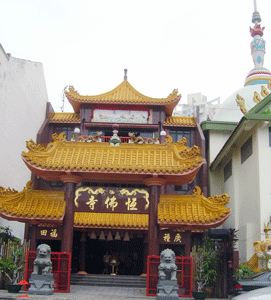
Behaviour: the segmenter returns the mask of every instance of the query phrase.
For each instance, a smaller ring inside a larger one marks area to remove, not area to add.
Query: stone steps
[[[104,275],[84,274],[71,274],[70,283],[72,285],[76,285],[97,286],[110,286],[129,287],[146,288],[146,277],[139,276],[123,275]]]

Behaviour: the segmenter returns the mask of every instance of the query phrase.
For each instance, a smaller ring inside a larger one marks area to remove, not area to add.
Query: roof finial
[[[129,70],[125,69],[124,70],[124,80],[127,80],[127,71]]]
[[[256,0],[254,0],[254,11],[257,11],[257,5]]]
[[[250,46],[251,50],[251,54],[253,59],[254,64],[254,68],[250,71],[247,77],[245,82],[245,86],[250,85],[266,82],[271,78],[271,72],[263,67],[264,62],[265,50],[265,40],[262,38],[265,27],[261,27],[261,18],[259,12],[257,11],[257,7],[256,0],[252,0],[254,1],[254,11],[252,17],[252,23],[255,23],[253,28],[250,27],[250,33],[253,39]]]
[[[252,17],[252,23],[256,24],[261,22],[261,18],[259,12],[257,10],[257,5],[256,0],[254,0],[254,11]]]

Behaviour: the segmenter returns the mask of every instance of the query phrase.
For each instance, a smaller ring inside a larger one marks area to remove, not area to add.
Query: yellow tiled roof
[[[80,117],[78,113],[68,113],[59,112],[55,113],[51,113],[49,116],[49,122],[52,123],[81,123],[81,121]]]
[[[93,142],[89,143],[85,142],[68,142],[65,137],[64,132],[59,135],[54,134],[52,143],[48,144],[46,148],[36,144],[31,140],[27,142],[27,147],[30,151],[22,153],[23,158],[29,168],[34,166],[37,168],[45,170],[64,171],[69,170],[80,171],[125,172],[173,174],[180,174],[192,171],[200,166],[203,161],[200,147],[194,146],[191,148],[186,146],[186,139],[176,143],[172,142],[172,138],[168,135],[166,144],[132,144],[124,143],[117,146],[112,146],[108,143],[103,143]]]
[[[69,87],[69,91],[65,91],[66,96],[73,107],[75,112],[79,112],[80,106],[81,103],[100,104],[120,104],[153,105],[166,106],[168,109],[168,114],[170,114],[179,101],[181,96],[182,95],[178,95],[178,90],[174,90],[167,98],[152,98],[144,95],[140,93],[126,80],[125,80],[111,91],[98,95],[87,96],[83,96],[78,93],[72,86]]]
[[[19,221],[30,221],[34,219],[43,220],[50,220],[56,222],[58,221],[61,222],[63,218],[65,209],[64,192],[35,190],[32,187],[32,183],[30,180],[27,184],[25,189],[20,192],[14,190],[6,189],[0,186],[0,213],[4,218],[11,219],[15,219]]]
[[[158,206],[158,223],[162,226],[177,226],[181,228],[189,227],[191,229],[207,228],[220,226],[228,217],[231,213],[230,209],[225,207],[229,200],[228,194],[224,194],[220,196],[206,198],[202,195],[199,187],[196,187],[193,196],[181,195],[175,195],[161,194]],[[27,186],[23,191],[19,192],[9,189],[0,188],[0,215],[6,219],[32,223],[33,222],[38,223],[43,226],[51,226],[56,223],[62,223],[65,212],[64,192],[52,191],[33,190],[31,182],[28,182]],[[74,212],[74,226],[78,228],[83,227],[88,228],[126,228],[148,230],[148,214],[132,214],[110,213],[78,212]]]
[[[207,198],[202,195],[199,186],[194,191],[193,195],[170,195],[162,194],[160,197],[160,201],[158,205],[158,222],[161,224],[174,224],[178,225],[189,226],[194,225],[194,227],[215,227],[219,226],[228,218],[231,213],[230,208],[226,208],[225,206],[229,201],[229,197],[226,193],[220,196],[211,197]]]
[[[75,212],[74,217],[74,227],[95,227],[116,228],[120,228],[141,229],[148,229],[148,214],[132,214],[110,213],[105,213],[79,212]]]
[[[175,126],[192,127],[196,127],[196,118],[194,117],[175,116],[174,116],[170,116],[166,118],[163,125],[166,126]]]

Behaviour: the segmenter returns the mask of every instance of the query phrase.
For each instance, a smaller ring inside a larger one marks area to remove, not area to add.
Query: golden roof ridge
[[[148,229],[148,214],[135,214],[113,213],[105,213],[83,212],[75,212],[74,217],[74,227],[87,227],[98,228],[102,227],[109,228],[119,228],[142,229]]]
[[[220,226],[229,216],[231,212],[230,208],[226,208],[225,206],[229,201],[229,197],[226,193],[222,195],[207,198],[201,193],[201,189],[199,187],[195,187],[193,195],[160,195],[160,201],[158,205],[158,219],[160,224],[181,224],[184,226],[206,227],[204,228],[215,227]]]
[[[65,209],[64,192],[54,191],[50,191],[34,190],[33,188],[32,181],[29,181],[24,189],[20,192],[10,194],[4,193],[0,195],[0,214],[6,218],[10,219],[13,218],[19,221],[36,220],[34,219],[43,220],[49,219],[52,221],[58,222],[62,221],[64,214]]]
[[[52,123],[81,123],[81,120],[79,114],[74,112],[54,112],[49,114],[49,122]]]
[[[179,101],[181,96],[175,88],[172,93],[170,93],[168,97],[164,98],[154,98],[144,95],[136,90],[127,80],[123,80],[119,85],[110,91],[97,95],[93,95],[85,96],[81,95],[75,90],[73,86],[69,86],[69,91],[65,91],[65,95],[73,107],[75,112],[79,112],[81,103],[104,104],[102,103],[109,104],[107,103],[116,104],[148,105],[152,105],[165,106],[168,115],[170,115],[175,107]]]
[[[86,142],[68,142],[63,132],[58,137],[55,133],[53,137],[54,141],[45,147],[40,147],[31,140],[26,144],[29,151],[21,153],[26,165],[31,165],[43,169],[61,170],[104,171],[136,172],[151,173],[155,172],[170,173],[179,173],[188,172],[197,167],[204,160],[201,156],[201,149],[195,145],[191,148],[186,146],[186,140],[184,137],[181,142],[174,143],[169,135],[165,144],[121,144],[117,147],[112,146],[108,143]]]
[[[163,124],[165,126],[177,126],[192,127],[196,127],[196,119],[195,117],[179,116],[167,116]]]

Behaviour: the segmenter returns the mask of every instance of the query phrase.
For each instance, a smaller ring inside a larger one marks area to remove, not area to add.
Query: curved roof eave
[[[87,96],[80,95],[73,87],[69,87],[69,91],[65,91],[65,95],[76,113],[79,113],[81,104],[89,103],[90,104],[118,104],[135,105],[164,106],[166,111],[167,115],[172,115],[173,110],[180,100],[181,96],[176,89],[166,98],[152,98],[144,95],[140,93],[125,79],[122,83],[112,90],[108,92],[99,95]]]

